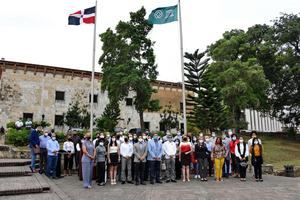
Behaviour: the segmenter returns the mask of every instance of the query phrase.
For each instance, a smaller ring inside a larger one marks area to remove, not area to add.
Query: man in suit
[[[143,139],[141,135],[138,138],[138,142],[134,144],[133,151],[134,157],[135,171],[135,175],[136,185],[143,184],[141,185],[146,185],[146,183],[144,181],[144,173],[146,160],[147,152],[147,143],[143,141]]]

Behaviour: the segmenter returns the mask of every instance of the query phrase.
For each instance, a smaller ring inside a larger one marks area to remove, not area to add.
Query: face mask
[[[127,143],[128,142],[128,138],[126,138],[123,140]]]
[[[143,139],[141,138],[137,140],[141,143],[143,142]]]
[[[201,143],[205,142],[203,140],[199,140],[200,144]]]
[[[138,137],[134,135],[133,138],[136,139]]]
[[[245,141],[241,140],[240,139],[240,143],[243,143]]]
[[[99,145],[103,146],[105,144],[102,142],[100,142]]]
[[[112,141],[115,142],[117,140],[114,138],[112,138]]]
[[[134,139],[131,137],[129,137],[129,140],[132,141]]]
[[[205,142],[209,142],[209,138],[205,139],[207,141]]]
[[[156,141],[159,139],[157,138],[159,137],[155,136],[152,138]]]
[[[47,137],[48,135],[48,133],[45,133],[44,136]]]
[[[53,142],[55,139],[56,141],[56,137],[52,137]]]
[[[179,132],[176,134],[179,136],[182,134]]]
[[[147,136],[143,136],[144,141],[146,138],[147,140]]]
[[[232,140],[236,140],[236,137],[233,137]]]
[[[101,137],[100,135],[100,138],[104,138],[103,134]]]
[[[110,135],[107,135],[107,138],[110,138]]]
[[[253,143],[257,145],[258,143],[258,141],[256,141]]]
[[[196,141],[198,139],[194,138],[193,137],[193,141]]]
[[[180,143],[177,141],[174,143],[177,145]]]
[[[212,135],[213,138],[217,136],[216,135],[214,132]]]

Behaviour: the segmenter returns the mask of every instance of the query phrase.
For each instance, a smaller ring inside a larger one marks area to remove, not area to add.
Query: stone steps
[[[9,177],[26,176],[31,176],[31,172],[32,173],[29,167],[27,166],[12,166],[8,167],[0,167],[0,175],[1,179],[3,177]]]
[[[33,174],[32,176],[12,177],[1,178],[0,181],[0,196],[12,195],[29,194],[38,193],[42,193],[48,191],[50,191],[50,186],[41,174]]]
[[[17,166],[23,166],[30,165],[31,161],[28,159],[0,159],[0,167],[4,167]]]

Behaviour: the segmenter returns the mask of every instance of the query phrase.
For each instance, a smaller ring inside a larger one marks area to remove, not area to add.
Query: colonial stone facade
[[[58,125],[58,122],[62,115],[67,112],[70,103],[77,99],[83,105],[89,106],[90,98],[91,72],[87,71],[48,66],[8,61],[1,60],[0,63],[0,125],[5,127],[8,122],[17,120],[20,118],[32,117],[32,121],[39,121],[43,119],[53,125]],[[171,103],[173,111],[180,112],[180,108],[182,96],[181,84],[162,81],[158,81],[152,85],[157,91],[152,98],[160,100],[160,105],[163,107]],[[121,117],[118,126],[124,128],[130,129],[139,127],[139,116],[132,104],[135,94],[131,91],[127,99],[120,103]],[[102,114],[109,100],[106,92],[101,92],[101,73],[95,73],[95,88],[94,92],[95,98],[93,106],[95,115],[98,117]],[[159,123],[161,119],[160,112],[144,112],[144,120],[151,131],[160,130]],[[63,128],[57,126],[54,128]]]

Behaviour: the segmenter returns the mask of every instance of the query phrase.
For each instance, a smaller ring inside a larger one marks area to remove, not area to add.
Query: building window
[[[62,115],[55,115],[55,126],[62,126],[64,121],[64,116]]]
[[[94,103],[98,103],[98,94],[94,94],[93,104]],[[89,104],[91,101],[91,95],[89,95]]]
[[[55,100],[64,101],[65,99],[65,92],[63,91],[56,91]]]
[[[125,100],[126,102],[126,106],[132,106],[133,104],[133,99],[131,98],[127,98]]]
[[[28,119],[32,121],[33,119],[33,113],[23,113],[23,120],[27,120]]]
[[[180,102],[180,113],[183,113],[183,104],[184,103]]]
[[[145,130],[150,130],[150,122],[144,122],[144,126]]]

